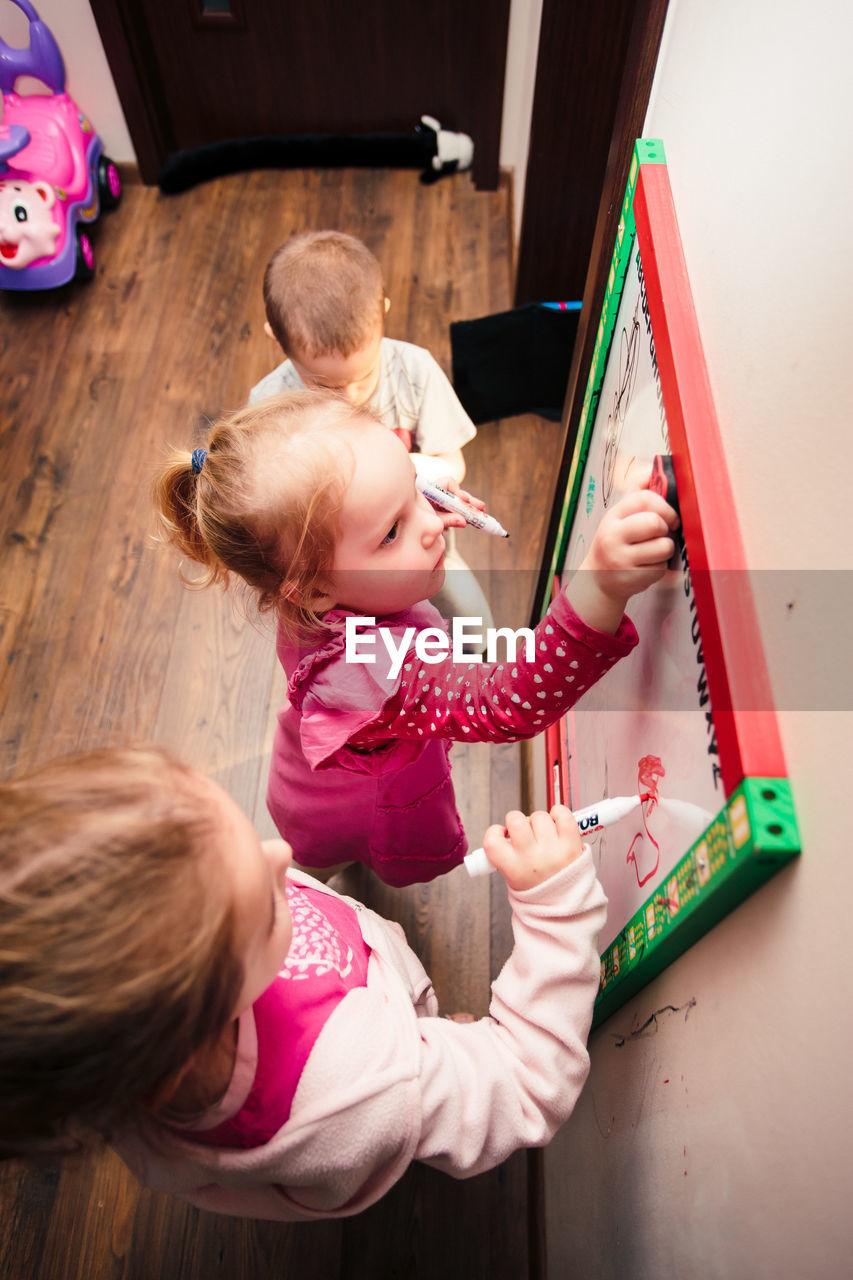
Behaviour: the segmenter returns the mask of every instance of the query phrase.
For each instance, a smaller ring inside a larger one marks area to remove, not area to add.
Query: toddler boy
[[[265,330],[285,354],[285,360],[251,389],[250,404],[289,389],[313,388],[333,391],[356,405],[366,405],[409,448],[416,471],[439,483],[449,477],[460,484],[466,472],[461,448],[477,434],[441,367],[425,348],[384,336],[384,322],[390,303],[385,294],[380,263],[361,240],[333,229],[296,234],[276,250],[266,268],[263,287],[266,316]],[[444,615],[483,618],[483,633],[493,625],[489,606],[472,572],[455,550],[453,530],[447,530],[446,584],[435,602]]]

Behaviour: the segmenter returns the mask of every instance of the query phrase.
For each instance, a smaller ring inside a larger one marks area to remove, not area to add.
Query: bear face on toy
[[[5,180],[0,177],[0,260],[5,266],[15,269],[22,269],[38,259],[53,256],[61,228],[53,219],[51,211],[56,201],[54,189],[49,183],[42,181],[32,182],[20,179]]]
[[[29,44],[23,48],[11,47],[0,38],[0,272],[0,289],[31,290],[60,286],[73,279],[90,279],[94,273],[94,254],[85,226],[97,220],[101,209],[114,207],[120,199],[121,183],[117,168],[102,152],[101,142],[90,121],[65,90],[65,68],[56,41],[29,0],[13,0],[29,20]],[[23,75],[40,80],[51,92],[19,94],[15,85]]]

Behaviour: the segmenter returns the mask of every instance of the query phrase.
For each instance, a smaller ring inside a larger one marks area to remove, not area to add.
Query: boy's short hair
[[[312,357],[334,353],[347,356],[363,347],[384,325],[385,293],[380,263],[362,241],[350,235],[332,230],[298,233],[277,249],[268,263],[264,277],[263,291],[267,320],[285,354],[304,354]]]

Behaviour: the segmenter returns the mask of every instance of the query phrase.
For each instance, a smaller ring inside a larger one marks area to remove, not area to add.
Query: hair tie
[[[200,475],[205,460],[208,455],[208,451],[202,448],[198,448],[192,451],[191,460],[192,470],[195,475]]]

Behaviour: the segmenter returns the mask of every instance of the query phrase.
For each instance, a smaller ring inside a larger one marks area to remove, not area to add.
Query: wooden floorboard
[[[0,776],[9,776],[61,752],[133,739],[163,742],[223,784],[268,835],[273,831],[263,803],[271,735],[284,690],[269,631],[217,590],[190,591],[180,581],[174,555],[151,540],[150,475],[166,445],[202,442],[208,421],[244,402],[248,390],[277,360],[263,332],[262,272],[271,251],[296,230],[333,225],[363,237],[382,261],[391,303],[387,333],[428,346],[450,372],[449,322],[505,310],[511,298],[508,190],[476,192],[467,174],[426,186],[406,171],[263,172],[216,180],[176,198],[130,184],[119,207],[95,228],[96,278],[90,285],[39,294],[0,293],[3,483],[0,487]],[[0,1166],[1,1280],[185,1280],[284,1277],[300,1280],[527,1276],[526,1161],[523,1152],[492,1173],[461,1183],[415,1166],[381,1203],[353,1220],[292,1226],[229,1220],[140,1189],[115,1156],[107,1152],[59,1166]],[[458,538],[461,552],[482,574],[499,625],[526,623],[546,513],[539,506],[556,459],[557,427],[534,417],[487,424],[467,449],[468,484],[512,530],[509,544],[467,531]],[[505,891],[498,877],[471,883],[462,868],[430,885],[392,891],[359,868],[340,884],[401,923],[433,976],[443,1010],[487,1011],[489,984],[511,947]],[[519,801],[518,748],[467,744],[453,750],[459,806],[472,840]]]

